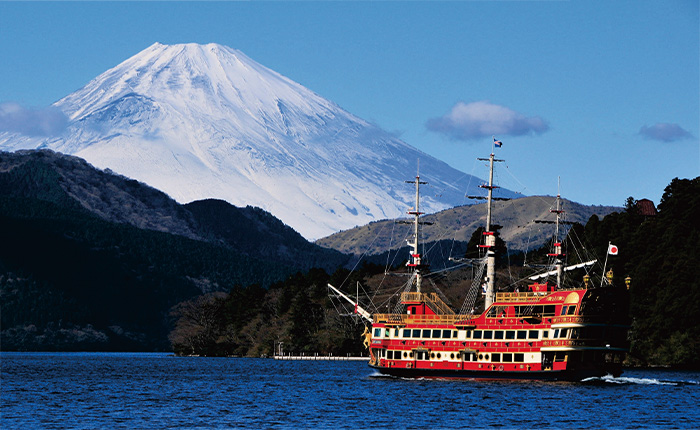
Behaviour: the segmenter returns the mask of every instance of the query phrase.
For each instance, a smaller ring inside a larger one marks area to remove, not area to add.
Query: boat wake
[[[381,378],[394,379],[394,377],[390,375],[382,374],[381,372],[377,371],[369,375],[369,378]]]
[[[601,384],[635,385],[668,385],[672,386],[689,385],[700,385],[700,382],[696,381],[682,381],[664,380],[653,378],[616,377],[609,375],[601,377],[593,377],[587,378],[581,381],[582,383]]]

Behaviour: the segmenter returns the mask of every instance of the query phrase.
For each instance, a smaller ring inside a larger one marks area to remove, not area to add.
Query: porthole
[[[485,354],[484,357],[485,360],[489,360],[489,354]]]
[[[478,359],[481,360],[483,359],[483,354],[479,354]]]
[[[450,355],[450,359],[454,359],[455,356],[454,353],[451,353]]]
[[[440,359],[441,357],[441,353],[437,353],[437,359]]]
[[[435,353],[431,353],[430,355],[431,359],[434,359],[435,357]]]
[[[405,358],[408,357],[408,354],[405,350],[403,353],[403,357]]]

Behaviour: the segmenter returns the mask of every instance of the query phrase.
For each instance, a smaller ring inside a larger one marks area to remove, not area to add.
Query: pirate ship
[[[550,212],[554,215],[554,238],[549,256],[551,264],[544,272],[529,276],[527,284],[508,291],[496,291],[496,241],[498,226],[492,225],[491,210],[494,198],[493,172],[495,159],[493,151],[487,160],[490,167],[488,184],[481,186],[486,189],[487,217],[481,247],[484,257],[472,261],[477,270],[461,310],[455,312],[436,292],[423,292],[423,278],[430,274],[419,251],[419,230],[423,213],[419,211],[421,178],[417,175],[414,181],[416,198],[414,210],[407,212],[412,216],[413,235],[409,262],[410,278],[393,311],[388,313],[370,313],[358,302],[329,284],[331,291],[354,305],[354,312],[366,322],[365,343],[370,355],[369,366],[384,374],[399,377],[570,380],[580,380],[589,377],[621,374],[623,360],[628,348],[627,338],[628,322],[627,317],[629,278],[620,286],[610,270],[598,282],[591,279],[589,268],[596,264],[596,259],[565,267],[562,243],[558,237],[564,212],[561,208],[559,196]],[[564,274],[581,268],[586,273],[579,282],[563,284]],[[484,288],[485,292],[483,313],[475,313],[474,306],[478,292]],[[607,252],[615,254],[617,250],[611,244]]]

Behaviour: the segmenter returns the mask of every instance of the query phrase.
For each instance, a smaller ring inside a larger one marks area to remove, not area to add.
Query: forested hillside
[[[96,169],[80,159],[46,151],[25,151],[18,153],[0,153],[0,265],[1,345],[3,350],[163,350],[171,348],[166,336],[172,327],[171,307],[189,298],[215,291],[228,291],[237,286],[256,284],[266,287],[299,270],[305,271],[317,266],[332,270],[347,261],[347,256],[311,244],[271,215],[257,208],[237,208],[221,201],[207,201],[181,206],[164,194],[136,181]]]

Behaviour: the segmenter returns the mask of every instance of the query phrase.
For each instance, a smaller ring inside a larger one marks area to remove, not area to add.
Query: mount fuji
[[[258,206],[268,211],[311,240],[375,220],[398,217],[413,205],[414,189],[403,181],[414,176],[420,159],[420,174],[432,187],[422,198],[421,211],[432,212],[463,204],[465,193],[474,193],[481,180],[463,173],[412,147],[380,128],[351,114],[299,84],[255,62],[238,50],[215,44],[189,44],[167,45],[157,43],[93,79],[86,86],[54,103],[68,118],[67,126],[56,136],[40,136],[11,132],[0,132],[0,151],[45,148],[83,158],[98,168],[108,169],[146,183],[165,192],[181,203],[216,197],[238,206]],[[508,190],[500,190],[502,196],[516,196]]]

